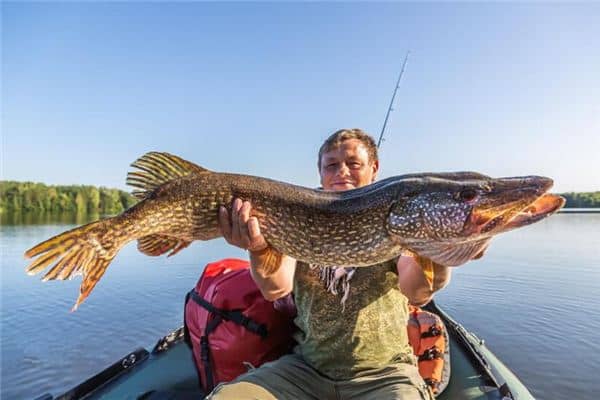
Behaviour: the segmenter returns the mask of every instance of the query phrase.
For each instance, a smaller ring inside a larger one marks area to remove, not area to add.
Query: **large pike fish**
[[[88,296],[120,249],[129,242],[137,238],[139,251],[148,255],[175,254],[195,240],[210,240],[221,236],[218,224],[218,207],[224,204],[230,211],[234,197],[252,202],[252,215],[257,217],[262,232],[273,249],[303,261],[328,266],[367,266],[394,258],[407,249],[442,265],[457,266],[479,256],[496,234],[533,223],[558,210],[565,203],[562,197],[546,193],[553,184],[549,178],[534,176],[495,179],[473,172],[412,174],[388,178],[362,188],[341,192],[316,190],[253,176],[213,172],[167,153],[150,152],[131,164],[138,170],[128,173],[127,183],[137,188],[133,193],[141,201],[118,216],[99,220],[55,236],[26,251],[26,257],[37,257],[27,268],[28,274],[36,274],[52,265],[42,280],[66,279],[82,273],[83,279],[74,309]]]

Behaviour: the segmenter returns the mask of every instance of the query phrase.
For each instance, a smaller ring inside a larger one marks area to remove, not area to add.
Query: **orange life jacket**
[[[409,306],[408,336],[410,345],[412,346],[414,353],[418,358],[418,363],[419,373],[432,390],[435,395],[443,390],[447,384],[449,379],[449,363],[448,340],[446,329],[441,319],[437,315],[414,306]]]

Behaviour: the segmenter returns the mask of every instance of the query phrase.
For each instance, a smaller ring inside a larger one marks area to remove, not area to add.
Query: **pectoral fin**
[[[255,254],[260,260],[262,267],[263,272],[265,275],[269,275],[275,272],[280,268],[282,261],[283,256],[281,253],[269,246],[261,251]]]
[[[485,249],[483,250],[474,257],[473,256],[472,260],[477,260],[483,257],[484,253],[485,253]]]
[[[433,263],[431,260],[421,257],[420,256],[418,261],[421,266],[424,275],[429,285],[429,289],[433,291],[434,279],[435,276]]]

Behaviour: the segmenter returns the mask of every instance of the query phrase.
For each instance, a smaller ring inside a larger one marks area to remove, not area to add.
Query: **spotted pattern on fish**
[[[218,224],[218,209],[222,205],[231,211],[233,198],[238,198],[252,202],[252,215],[258,219],[261,231],[272,248],[303,262],[331,266],[366,267],[395,258],[406,248],[443,265],[456,265],[468,261],[470,254],[481,246],[472,244],[488,240],[507,226],[512,229],[541,219],[540,213],[516,220],[512,218],[546,192],[551,181],[541,177],[529,177],[494,179],[472,172],[412,174],[388,178],[368,186],[343,192],[331,192],[311,189],[254,176],[213,172],[170,154],[150,152],[131,164],[138,170],[129,173],[127,182],[137,189],[133,192],[141,201],[118,216],[97,221],[58,235],[33,247],[24,254],[28,257],[37,257],[27,268],[28,274],[35,274],[51,266],[44,279],[67,279],[80,274],[84,276],[75,308],[87,297],[120,249],[131,240],[139,239],[138,248],[147,255],[174,254],[195,240],[210,240],[221,236]],[[549,206],[542,210],[548,215],[557,209]],[[489,222],[500,215],[504,218],[496,222]]]

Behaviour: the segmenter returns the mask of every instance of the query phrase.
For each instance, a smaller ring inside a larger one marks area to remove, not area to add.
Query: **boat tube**
[[[202,399],[205,395],[200,388],[190,349],[184,341],[183,326],[160,339],[151,350],[139,348],[126,355],[97,374],[64,393],[56,396],[45,394],[35,400],[95,400],[100,399],[167,400]],[[458,323],[433,301],[423,308],[440,316],[446,326],[450,340],[450,350],[451,374],[449,382],[442,393],[436,397],[441,400],[505,399],[525,400],[534,398],[525,386],[508,367],[501,362],[485,344],[484,341]]]

